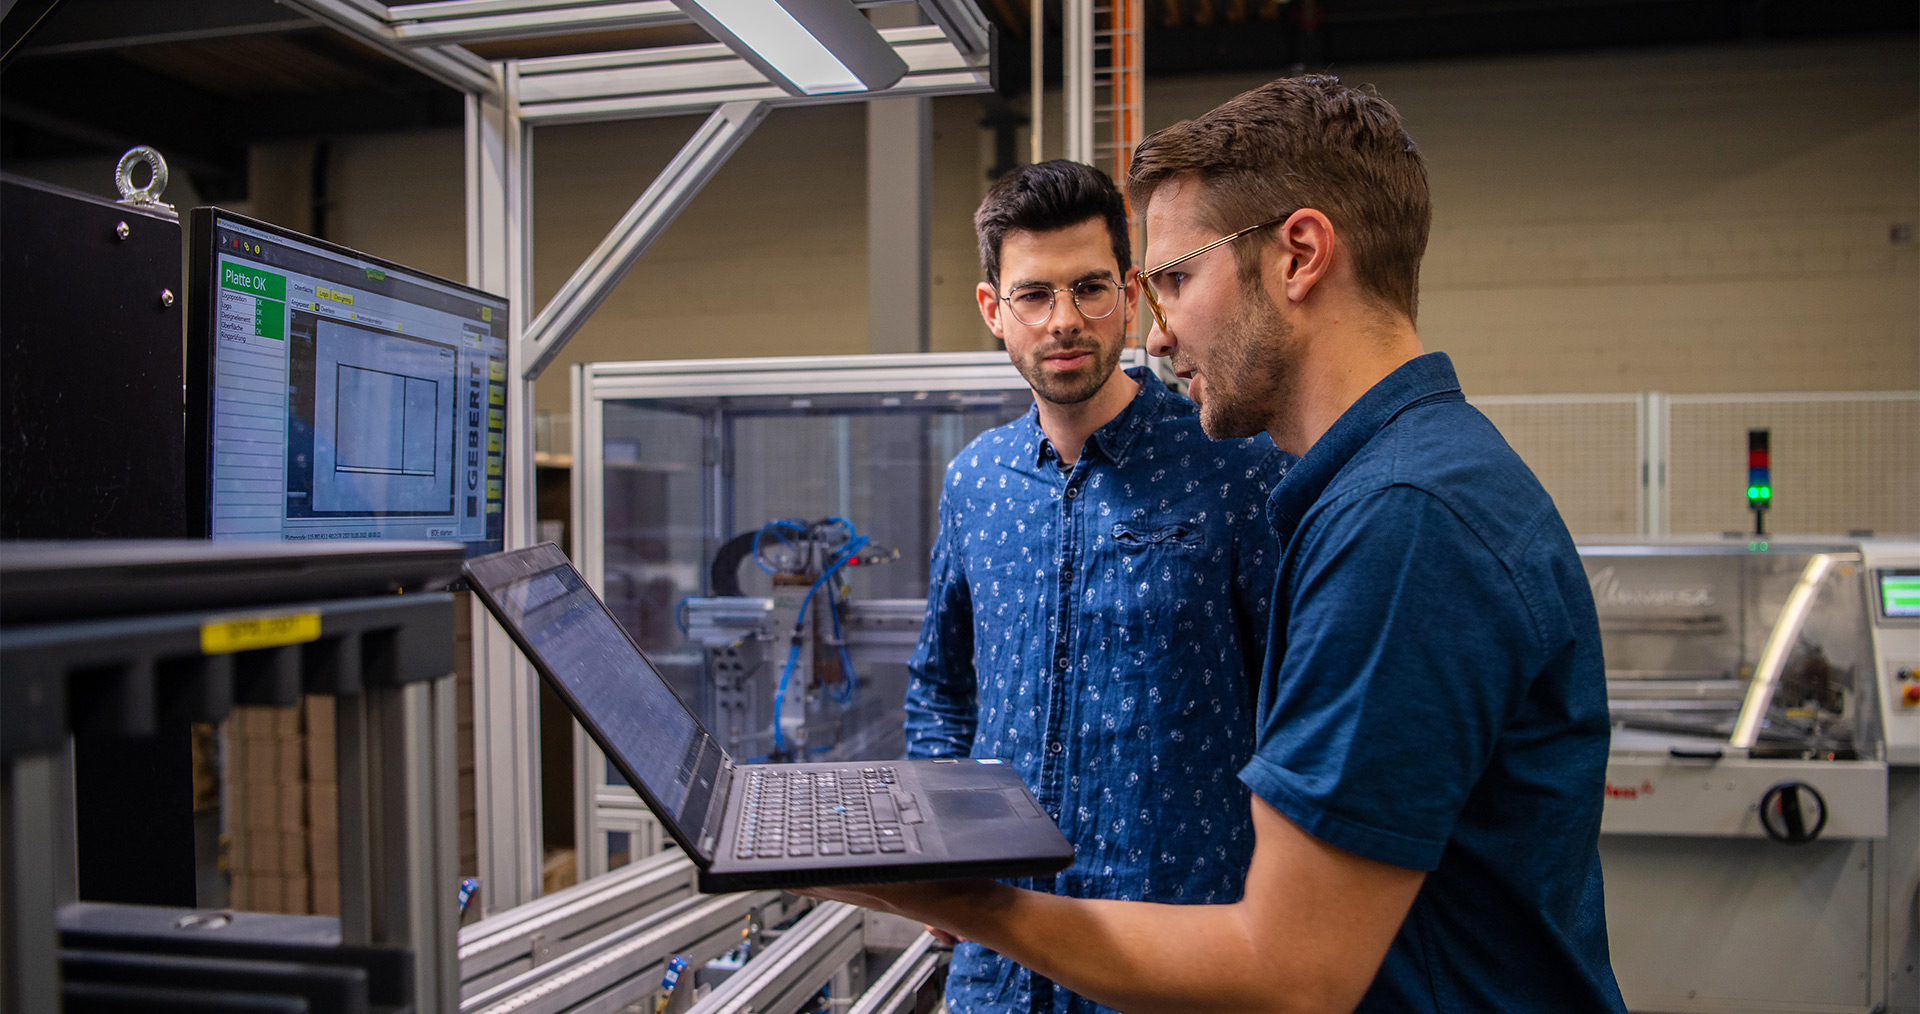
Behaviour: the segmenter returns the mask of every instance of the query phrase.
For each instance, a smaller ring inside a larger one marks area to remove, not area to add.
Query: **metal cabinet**
[[[1601,839],[1612,957],[1623,994],[1632,1010],[1671,1012],[1855,1012],[1920,1010],[1914,918],[1920,871],[1920,695],[1911,690],[1920,660],[1920,615],[1904,615],[1887,591],[1920,577],[1920,544],[1882,540],[1672,539],[1653,543],[1587,543],[1580,548],[1601,621],[1614,730]]]

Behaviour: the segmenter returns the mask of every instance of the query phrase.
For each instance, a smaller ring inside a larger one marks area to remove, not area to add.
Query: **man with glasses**
[[[1419,267],[1431,218],[1424,162],[1392,106],[1376,95],[1319,75],[1278,80],[1150,137],[1137,150],[1128,187],[1147,208],[1151,349],[1189,379],[1208,435],[1227,438],[1263,431],[1301,458],[1264,506],[1281,550],[1267,663],[1260,682],[1256,750],[1238,776],[1251,790],[1255,848],[1238,904],[1178,907],[1060,898],[977,881],[828,891],[827,895],[899,912],[973,939],[1086,996],[1134,1014],[1157,1011],[1618,1012],[1624,1008],[1609,963],[1597,845],[1609,725],[1598,624],[1579,558],[1549,496],[1485,418],[1466,404],[1447,356],[1424,351],[1414,325]]]
[[[981,314],[1035,394],[1024,417],[980,435],[952,462],[944,478],[925,625],[911,667],[906,719],[909,756],[998,758],[1014,765],[1077,850],[1072,867],[1026,887],[1072,897],[1200,904],[1238,900],[1252,842],[1246,790],[1235,777],[1252,749],[1252,681],[1262,661],[1276,549],[1260,508],[1290,459],[1261,434],[1216,443],[1203,434],[1192,402],[1170,391],[1146,368],[1118,368],[1138,304],[1125,201],[1104,173],[1079,163],[1056,161],[1016,169],[993,186],[974,217],[986,280],[977,289]],[[947,1000],[954,1014],[1081,1014],[1102,1009],[972,943],[961,943],[949,970]]]

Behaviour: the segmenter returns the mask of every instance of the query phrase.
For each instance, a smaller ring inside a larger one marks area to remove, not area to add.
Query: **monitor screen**
[[[1899,569],[1882,569],[1877,571],[1882,615],[1888,618],[1920,618],[1920,568],[1903,568]]]
[[[190,219],[188,335],[189,446],[204,457],[194,479],[205,478],[204,528],[213,539],[341,540],[391,538],[459,541],[474,555],[501,549],[504,510],[507,302],[500,297],[219,209],[201,208]]]

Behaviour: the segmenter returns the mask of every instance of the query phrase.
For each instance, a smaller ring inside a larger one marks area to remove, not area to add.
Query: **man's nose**
[[[1150,325],[1145,344],[1146,349],[1150,355],[1157,357],[1170,357],[1174,352],[1176,344],[1173,338],[1162,330],[1156,317],[1149,315]]]
[[[1048,325],[1053,332],[1076,333],[1085,328],[1086,320],[1076,301],[1067,293],[1056,293],[1052,313],[1049,318]]]

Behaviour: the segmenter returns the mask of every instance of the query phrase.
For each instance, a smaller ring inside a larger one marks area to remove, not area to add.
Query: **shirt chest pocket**
[[[1136,654],[1169,651],[1184,637],[1192,637],[1190,610],[1201,595],[1202,569],[1209,554],[1205,530],[1189,521],[1143,519],[1115,523],[1110,531],[1100,575],[1101,595],[1106,599],[1100,611],[1114,626],[1112,634],[1125,649]]]

